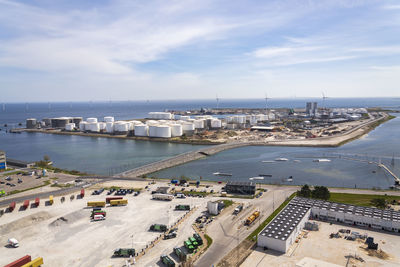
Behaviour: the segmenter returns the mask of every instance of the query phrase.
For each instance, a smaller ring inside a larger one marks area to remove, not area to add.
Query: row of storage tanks
[[[193,119],[188,116],[182,116],[184,120],[148,120],[144,123],[140,121],[114,121],[114,117],[104,117],[104,122],[98,122],[96,118],[87,118],[87,120],[79,123],[79,131],[98,132],[104,132],[112,134],[127,134],[131,131],[133,131],[135,136],[142,136],[166,138],[182,136],[183,134],[192,135],[196,129],[212,128],[217,129],[222,127],[222,123],[221,120],[208,116],[201,116]],[[68,123],[65,128],[65,130],[70,131],[74,130],[78,126],[73,123]]]
[[[255,125],[259,122],[263,122],[273,120],[275,120],[275,114],[271,113],[267,114],[247,115],[235,115],[226,117],[227,123],[244,124],[246,124],[248,121],[250,125]]]

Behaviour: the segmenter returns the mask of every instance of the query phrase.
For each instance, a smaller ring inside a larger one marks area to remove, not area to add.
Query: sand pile
[[[71,224],[87,216],[84,210],[79,210],[74,212],[73,212],[58,218],[56,220],[49,224],[50,227],[63,226],[61,225]]]
[[[51,214],[45,211],[41,211],[11,222],[0,226],[0,235],[4,235],[16,230],[30,226],[34,224],[48,219],[51,218]]]

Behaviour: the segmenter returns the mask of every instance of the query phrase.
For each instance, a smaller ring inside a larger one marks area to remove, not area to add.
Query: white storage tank
[[[174,115],[174,119],[176,120],[180,120],[181,119],[181,115]]]
[[[104,122],[100,122],[98,123],[99,125],[100,130],[105,130],[106,128],[106,123]]]
[[[113,133],[114,131],[114,123],[112,122],[106,122],[106,132],[109,133]]]
[[[95,122],[91,122],[93,123],[87,123],[87,126],[86,124],[85,129],[91,132],[99,132],[100,130],[100,128],[99,123]]]
[[[190,116],[182,116],[181,115],[180,120],[187,121],[190,119]]]
[[[79,123],[79,127],[80,131],[85,131],[86,129],[87,122],[85,121],[83,121]]]
[[[86,122],[87,121],[89,123],[97,123],[98,122],[97,118],[87,118]]]
[[[149,136],[152,137],[157,137],[157,129],[158,125],[149,125]]]
[[[66,123],[65,130],[68,131],[73,131],[75,128],[75,123],[68,123],[67,125]]]
[[[189,122],[186,122],[182,124],[182,127],[183,131],[194,131],[195,129],[195,128],[194,124]]]
[[[171,136],[171,127],[167,125],[161,125],[157,126],[157,137],[164,138],[170,138]]]
[[[202,119],[198,119],[200,120],[195,120],[194,123],[195,128],[198,129],[203,129],[204,127],[204,120]]]
[[[114,117],[110,116],[106,116],[105,118],[104,116],[104,122],[107,122],[105,123],[110,122],[114,122]]]
[[[147,120],[146,123],[148,125],[156,125],[159,123],[157,121],[153,120]]]
[[[134,131],[135,136],[149,136],[149,126],[144,124],[140,124],[142,125],[136,125],[135,124],[134,129],[135,133]]]
[[[171,129],[171,136],[173,137],[182,136],[183,132],[183,128],[182,125],[178,124],[172,124],[174,125],[170,125]]]
[[[222,127],[222,123],[221,120],[217,119],[213,119],[211,122],[211,127],[214,128],[220,128]]]
[[[120,121],[118,121],[114,123],[114,132],[118,134],[127,134],[129,130],[129,124],[126,122]]]

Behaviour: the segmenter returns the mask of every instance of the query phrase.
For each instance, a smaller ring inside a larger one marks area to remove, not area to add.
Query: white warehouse
[[[258,246],[265,247],[286,253],[291,244],[294,242],[297,236],[309,218],[332,222],[346,223],[351,225],[365,227],[372,229],[384,230],[394,232],[400,232],[400,211],[382,210],[375,208],[364,207],[307,198],[296,197],[289,202],[289,204],[259,233],[257,242]]]

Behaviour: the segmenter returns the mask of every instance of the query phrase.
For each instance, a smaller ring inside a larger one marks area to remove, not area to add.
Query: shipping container
[[[105,202],[103,201],[93,201],[91,202],[87,202],[87,206],[90,207],[105,207]]]
[[[5,267],[20,267],[27,263],[31,262],[31,256],[29,255],[27,255],[15,261],[4,266]]]
[[[51,206],[54,202],[53,195],[50,195],[49,198],[49,202]]]
[[[126,199],[120,199],[118,200],[110,200],[110,205],[113,206],[122,205],[126,205],[128,204],[128,200]]]
[[[107,197],[106,199],[106,203],[110,203],[111,200],[116,200],[123,199],[122,195],[121,197]]]
[[[15,209],[16,203],[17,202],[12,202],[11,204],[10,202],[9,211],[11,212]]]
[[[20,267],[38,267],[42,265],[43,264],[44,264],[43,258],[41,257],[39,257],[30,262]]]
[[[83,198],[85,194],[85,190],[83,189],[81,189],[81,193],[80,194],[81,198]]]
[[[35,198],[35,202],[34,203],[36,207],[38,207],[40,203],[40,199],[39,198]]]
[[[25,209],[27,209],[29,206],[29,200],[25,200],[23,203],[22,207]]]

